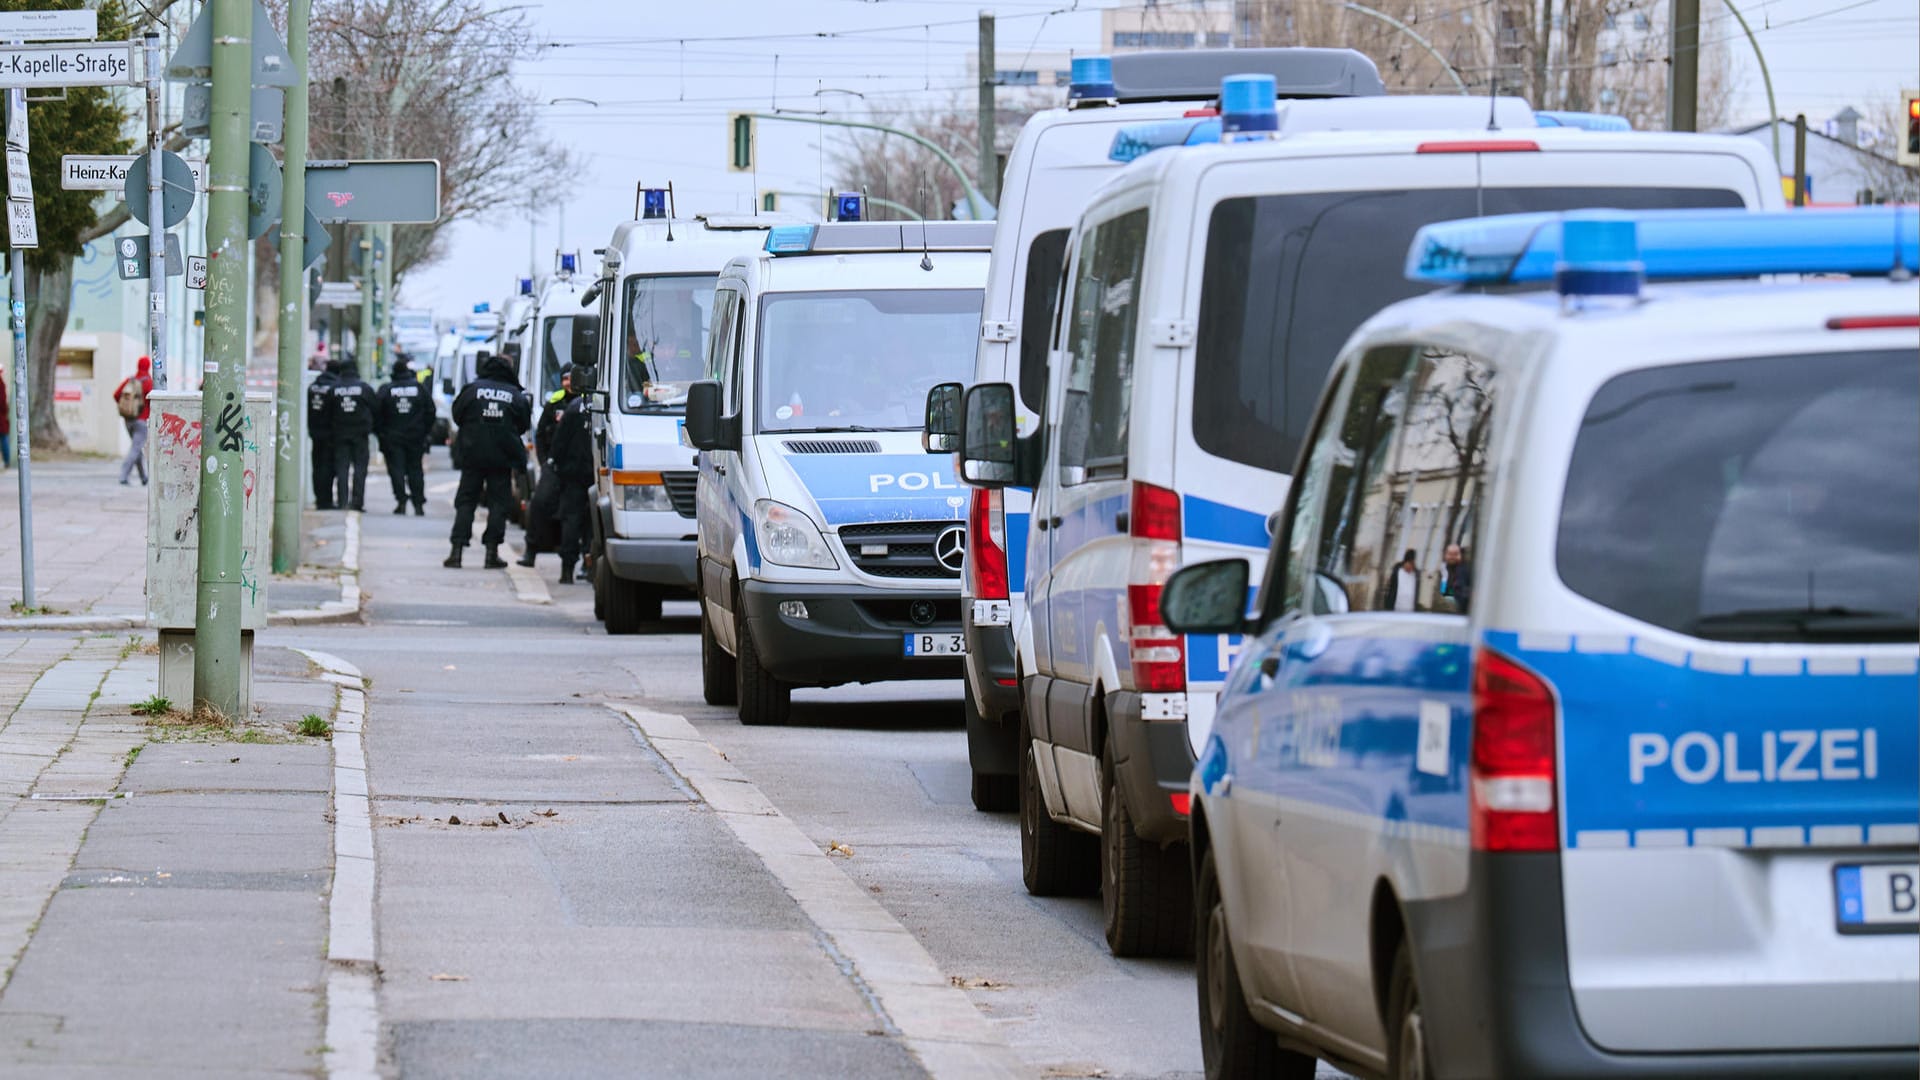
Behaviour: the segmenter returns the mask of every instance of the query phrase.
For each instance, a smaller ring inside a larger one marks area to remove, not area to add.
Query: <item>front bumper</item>
[[[1142,717],[1142,695],[1137,691],[1124,690],[1107,693],[1105,705],[1118,787],[1136,830],[1143,839],[1162,844],[1187,840],[1189,817],[1174,810],[1172,795],[1187,796],[1195,761],[1189,745],[1184,721],[1177,720],[1147,720]]]
[[[1433,1072],[1439,1078],[1524,1077],[1540,1080],[1579,1080],[1626,1077],[1728,1078],[1913,1077],[1920,1068],[1920,1053],[1913,1049],[1890,1050],[1741,1053],[1615,1053],[1595,1045],[1581,1028],[1568,981],[1560,853],[1474,853],[1470,857],[1469,888],[1456,896],[1404,904],[1406,928],[1419,988]]]
[[[695,582],[697,543],[694,539],[631,539],[608,535],[603,539],[604,555],[614,576],[620,579],[673,587],[692,589]]]
[[[958,678],[964,674],[964,660],[960,656],[919,658],[905,656],[905,633],[959,634],[958,597],[952,590],[876,590],[834,583],[818,584],[771,583],[749,580],[741,583],[741,614],[748,622],[762,663],[775,677],[801,686],[831,686],[845,683]],[[932,602],[936,616],[930,624],[919,625],[909,615],[916,601]],[[806,604],[807,619],[780,615],[779,606],[788,600]]]

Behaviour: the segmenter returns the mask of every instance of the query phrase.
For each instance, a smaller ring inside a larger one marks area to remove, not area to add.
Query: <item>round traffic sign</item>
[[[162,151],[163,228],[170,228],[184,220],[191,209],[196,195],[195,179],[187,163],[176,153]],[[143,154],[136,157],[128,167],[123,193],[132,216],[141,223],[148,224],[150,194],[148,188],[148,155]]]

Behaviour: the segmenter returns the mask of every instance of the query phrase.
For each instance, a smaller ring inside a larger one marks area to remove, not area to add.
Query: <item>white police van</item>
[[[597,315],[573,321],[577,335],[568,356],[598,357],[599,393],[594,397],[596,482],[592,545],[595,613],[610,634],[630,634],[659,619],[664,596],[690,594],[695,582],[695,454],[682,433],[687,387],[706,373],[707,333],[717,272],[734,256],[761,249],[770,226],[793,220],[781,215],[703,215],[684,219],[671,217],[669,188],[642,188],[639,193],[638,217],[617,227],[603,250],[600,276],[582,295],[580,303],[597,307]]]
[[[1116,135],[1126,124],[1211,114],[1222,76],[1251,71],[1275,74],[1278,95],[1287,98],[1382,96],[1385,92],[1377,70],[1365,55],[1348,49],[1276,48],[1272,49],[1201,49],[1075,58],[1067,107],[1039,112],[1025,122],[1006,160],[988,275],[981,332],[970,382],[1007,382],[1016,386],[1021,430],[1032,431],[1045,400],[1054,303],[1072,225],[1092,192],[1120,166],[1108,153]],[[1027,487],[974,488],[967,514],[969,554],[962,584],[962,620],[968,646],[966,665],[967,727],[974,803],[979,810],[1010,810],[1016,807],[1019,690],[1013,627],[1024,620],[1024,573],[1031,492]]]
[[[1179,954],[1189,947],[1186,778],[1209,726],[1214,698],[1239,644],[1235,638],[1173,636],[1154,615],[1161,583],[1184,562],[1262,552],[1318,387],[1346,335],[1381,306],[1419,291],[1397,274],[1406,243],[1421,224],[1479,213],[1583,207],[1779,207],[1775,167],[1756,143],[1739,138],[1538,128],[1524,102],[1453,99],[1478,110],[1467,130],[1285,131],[1289,117],[1322,129],[1340,115],[1365,129],[1382,103],[1365,99],[1292,103],[1279,115],[1266,76],[1234,76],[1224,83],[1221,125],[1231,138],[1272,137],[1148,152],[1103,186],[1080,217],[1065,281],[1048,415],[1038,441],[1013,448],[1035,490],[1026,566],[1028,617],[1016,635],[1030,738],[1021,793],[1023,878],[1035,894],[1073,893],[1100,883],[1109,943],[1117,955]],[[967,398],[967,423],[984,407],[984,431],[997,430],[1011,387],[977,383]],[[1128,139],[1154,141],[1168,134],[1160,124]],[[1171,133],[1181,142],[1203,121],[1192,120]],[[1444,115],[1447,102],[1408,102]]]
[[[1253,633],[1232,671],[1192,782],[1201,1030],[1208,1075],[1313,1075],[1312,1056],[1389,1077],[1912,1077],[1920,1066],[1920,958],[1915,901],[1920,872],[1920,646],[1915,645],[1920,573],[1920,227],[1909,208],[1829,212],[1593,211],[1453,221],[1424,229],[1406,257],[1412,280],[1493,287],[1494,294],[1442,293],[1389,306],[1349,340],[1310,416],[1255,611],[1243,616],[1248,559],[1189,565],[1167,581],[1161,612],[1177,631]],[[1560,293],[1500,294],[1509,284],[1550,280]],[[1650,279],[1757,278],[1640,288]]]
[[[700,454],[698,538],[704,694],[710,704],[737,703],[743,724],[784,723],[793,687],[961,676],[963,655],[958,586],[963,561],[965,492],[948,461],[926,457],[919,440],[928,389],[966,375],[977,336],[992,224],[964,222],[859,222],[859,195],[842,196],[841,222],[773,229],[763,254],[729,262],[717,286],[710,345],[713,380],[693,385],[687,402],[687,432]]]
[[[577,252],[556,252],[554,269],[548,277],[536,283],[531,307],[526,311],[515,340],[521,347],[520,382],[539,404],[561,389],[561,379],[573,362],[573,328],[575,320],[592,321],[593,316],[583,315],[580,299],[586,286],[578,276],[580,257]],[[591,366],[597,358],[586,356],[581,360]]]

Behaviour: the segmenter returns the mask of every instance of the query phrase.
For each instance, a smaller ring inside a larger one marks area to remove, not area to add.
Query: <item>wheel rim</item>
[[[1021,833],[1023,852],[1030,855],[1038,829],[1039,795],[1037,788],[1037,764],[1034,760],[1034,751],[1030,738],[1020,758],[1020,781],[1021,787],[1019,803]]]
[[[1226,962],[1228,946],[1223,904],[1216,901],[1209,912],[1204,957],[1205,968],[1202,981],[1207,994],[1207,1018],[1209,1031],[1216,1034],[1224,1030],[1226,1022]]]
[[[1426,1080],[1426,1057],[1424,1045],[1424,1025],[1417,998],[1410,1006],[1402,1019],[1399,1036],[1400,1054],[1398,1080]]]

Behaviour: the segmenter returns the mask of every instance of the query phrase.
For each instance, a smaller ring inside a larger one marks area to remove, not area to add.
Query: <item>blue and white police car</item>
[[[949,461],[927,456],[920,441],[929,388],[962,378],[971,367],[993,225],[985,222],[862,222],[858,194],[840,197],[842,221],[772,229],[761,255],[733,259],[721,272],[714,294],[707,379],[688,388],[686,434],[700,453],[697,493],[698,578],[701,603],[703,692],[709,704],[737,703],[743,724],[784,723],[794,686],[960,677],[965,649],[960,623],[959,582],[965,547],[965,492]]]
[[[1389,1077],[1905,1076],[1920,1068],[1920,938],[1916,938],[1920,736],[1920,469],[1920,218],[1912,208],[1826,212],[1587,211],[1454,221],[1422,229],[1407,256],[1411,279],[1490,288],[1405,300],[1369,319],[1345,345],[1314,410],[1250,622],[1244,560],[1188,565],[1166,583],[1161,613],[1176,630],[1253,633],[1229,676],[1191,786],[1200,1019],[1208,1075],[1312,1075],[1314,1058]],[[1502,295],[1508,285],[1552,279],[1557,292]]]

